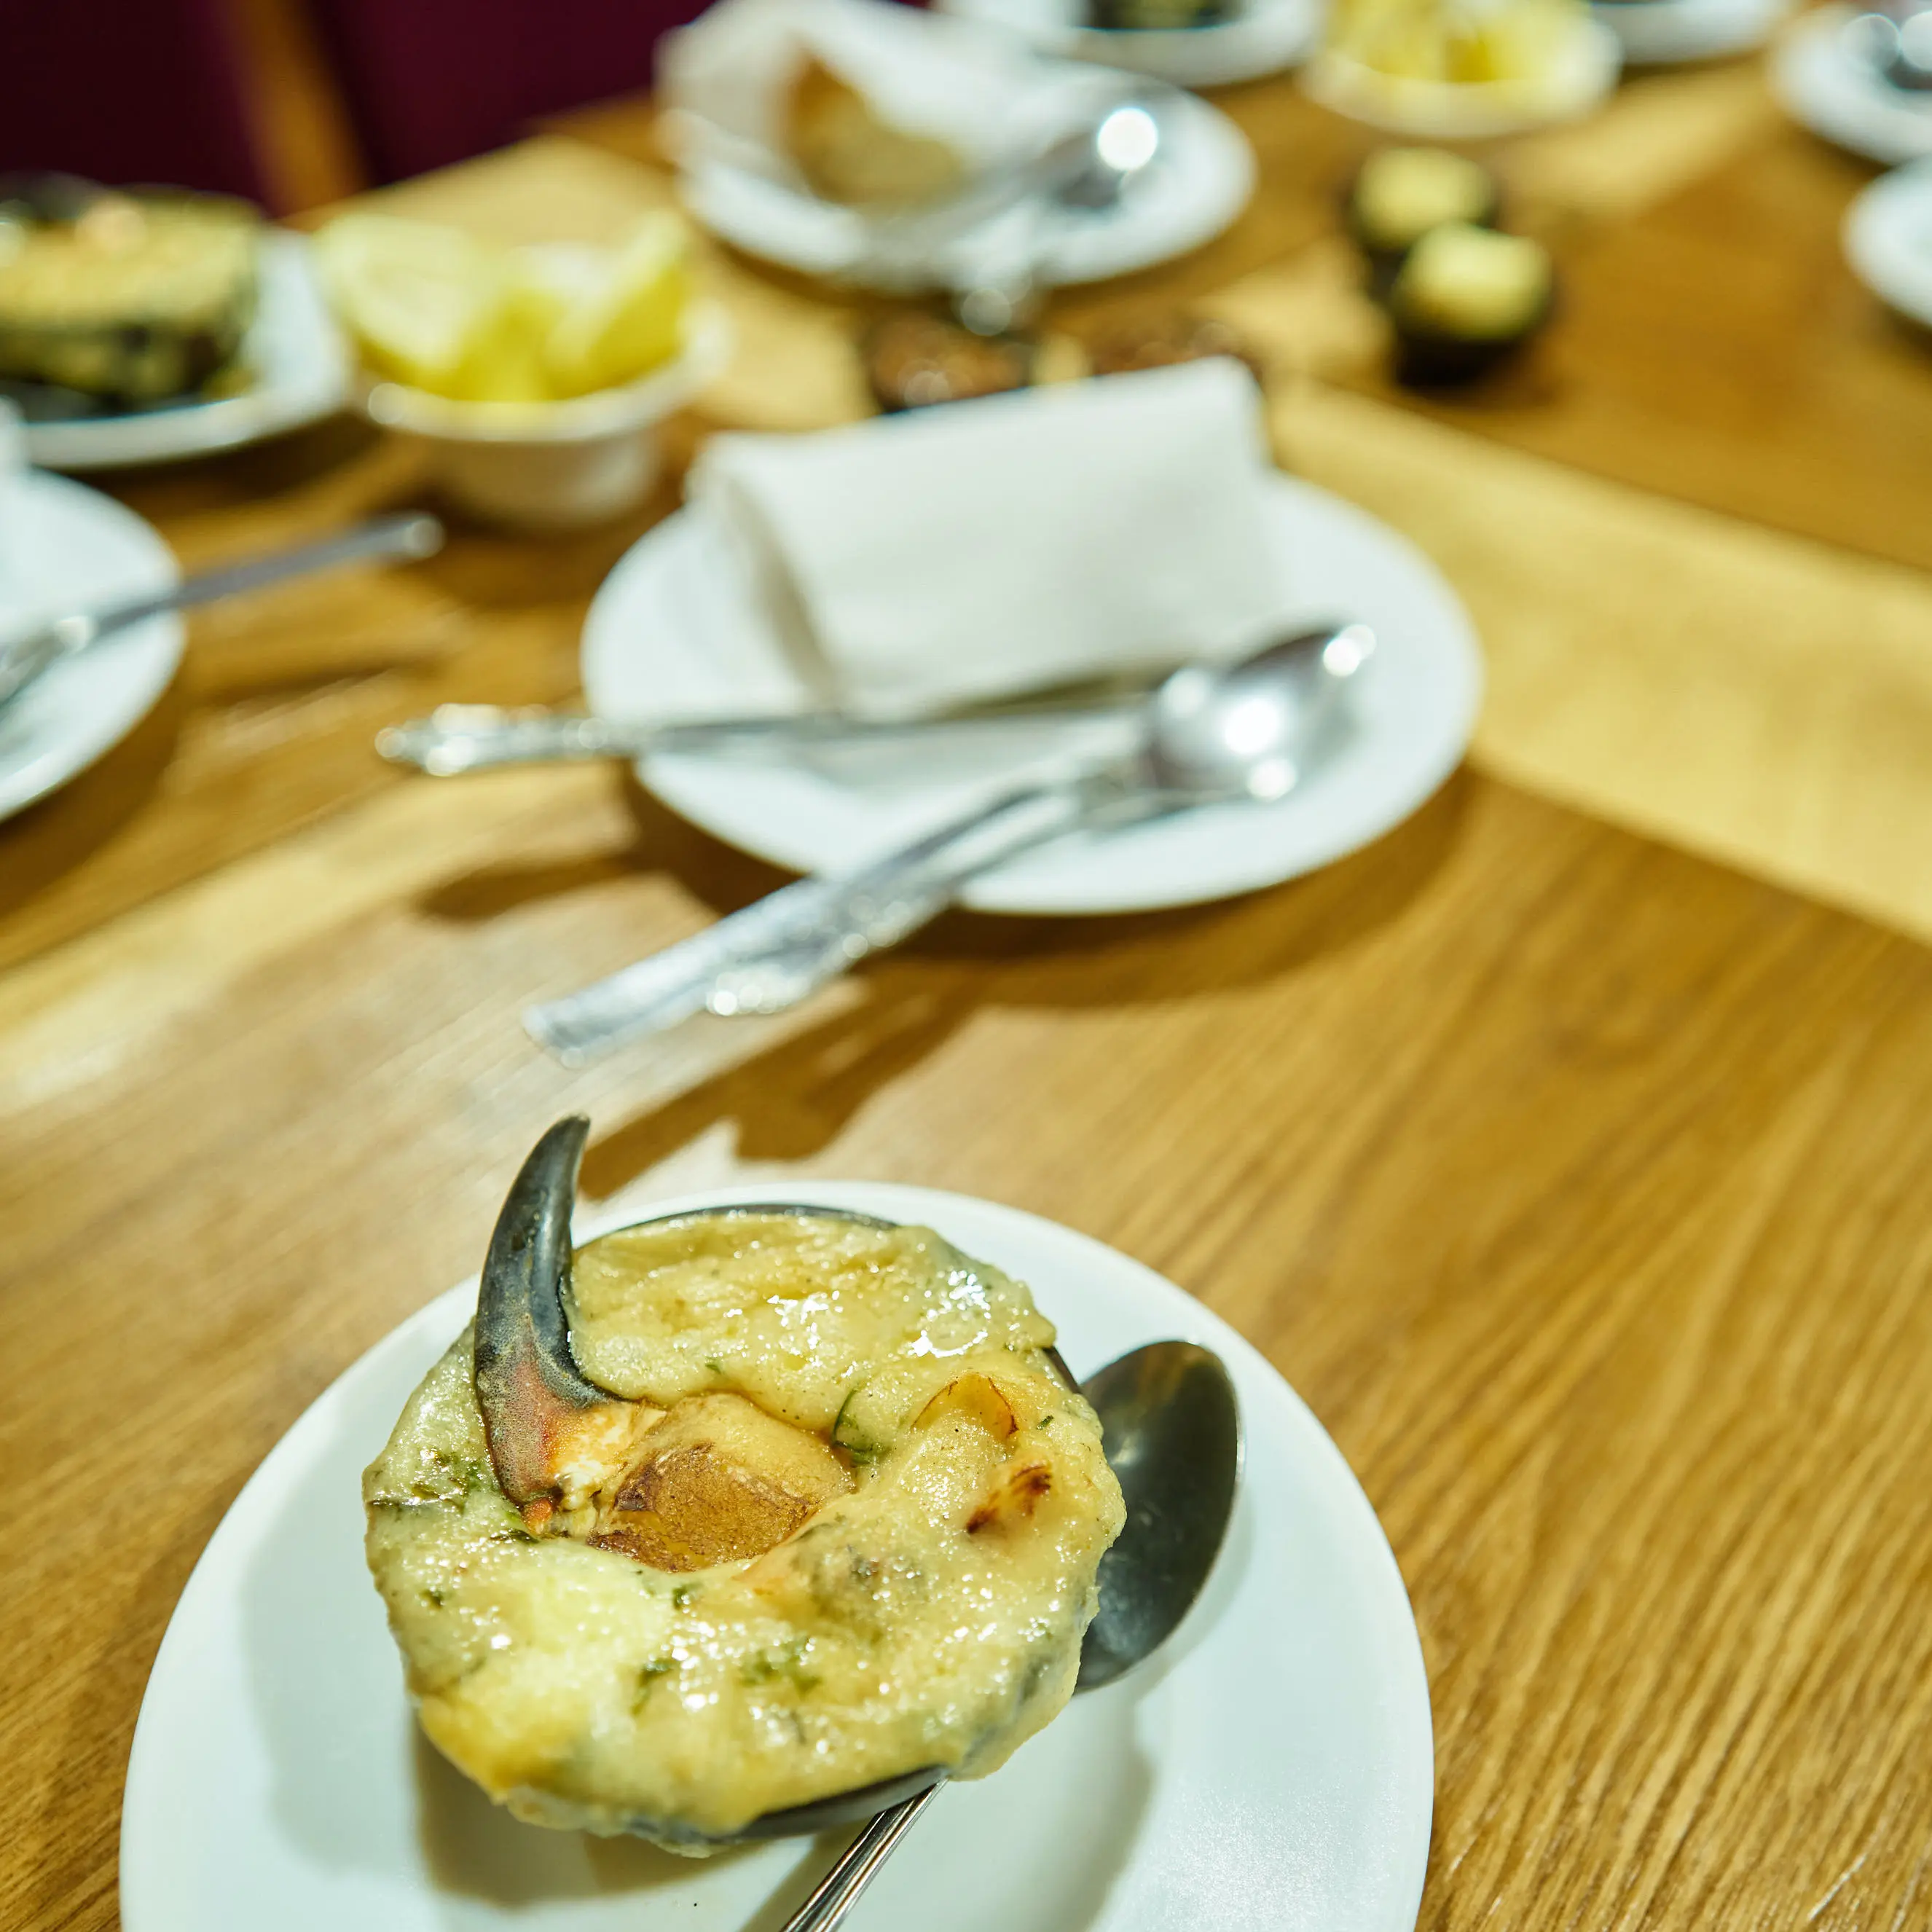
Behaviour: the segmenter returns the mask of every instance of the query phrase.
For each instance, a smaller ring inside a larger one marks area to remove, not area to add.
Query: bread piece
[[[941,140],[896,128],[880,117],[862,94],[814,58],[801,69],[789,94],[783,134],[785,148],[815,194],[828,200],[860,207],[907,207],[938,199],[958,188],[968,172],[964,158]]]

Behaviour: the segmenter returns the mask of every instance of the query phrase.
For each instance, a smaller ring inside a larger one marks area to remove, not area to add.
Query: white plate
[[[1297,596],[1296,617],[1359,619],[1374,628],[1379,647],[1355,685],[1345,736],[1303,787],[1281,803],[1208,808],[1103,836],[1066,840],[992,871],[967,888],[965,902],[986,910],[1027,914],[1096,914],[1185,904],[1259,888],[1322,866],[1381,836],[1420,805],[1456,766],[1472,730],[1480,695],[1481,664],[1472,626],[1454,592],[1413,545],[1361,511],[1304,482],[1271,477],[1268,523]],[[797,872],[842,869],[918,834],[1029,770],[1118,740],[1120,733],[1030,724],[856,759],[802,754],[788,764],[716,756],[657,756],[640,765],[640,776],[666,803],[718,837]],[[808,694],[776,646],[710,524],[688,508],[658,526],[622,559],[599,590],[586,619],[582,670],[590,706],[602,716],[646,719],[801,709]]]
[[[1856,199],[1845,219],[1844,239],[1846,255],[1859,279],[1889,305],[1927,328],[1932,328],[1932,157],[1900,169],[1871,184]]]
[[[1717,59],[1752,50],[1764,44],[1792,8],[1794,0],[1595,0],[1592,13],[1618,37],[1626,61],[1636,64],[1660,65]]]
[[[1310,97],[1337,112],[1389,132],[1448,141],[1501,137],[1579,118],[1605,100],[1617,84],[1622,51],[1616,34],[1595,19],[1580,18],[1549,72],[1534,82],[1516,80],[1457,83],[1386,74],[1336,50],[1324,50],[1300,70],[1300,85]]]
[[[54,667],[0,712],[0,819],[10,815],[66,782],[128,734],[160,698],[180,661],[184,632],[178,616],[156,616]],[[178,580],[178,568],[168,547],[146,521],[110,497],[63,478],[30,471],[10,484],[9,528],[0,536],[0,593],[8,628],[170,586]]]
[[[175,460],[240,447],[325,417],[344,406],[348,394],[349,364],[346,350],[315,278],[304,237],[272,228],[260,244],[260,309],[244,340],[243,358],[256,378],[247,391],[216,400],[193,400],[129,414],[28,425],[27,433],[29,458],[41,467],[78,471]]]
[[[1039,250],[1035,278],[1046,286],[1089,282],[1140,270],[1184,254],[1214,238],[1237,218],[1252,194],[1256,174],[1253,154],[1242,132],[1215,107],[1178,92],[1161,101],[1162,148],[1157,159],[1112,208],[1101,212],[1051,207],[1040,213],[1030,242]],[[866,226],[858,214],[718,158],[700,154],[691,158],[681,176],[681,192],[692,214],[726,241],[750,254],[812,275],[866,280]],[[972,262],[1012,260],[1012,224],[1034,219],[1030,210],[980,221],[938,253],[932,272],[941,281],[970,283]]]
[[[1891,166],[1932,154],[1932,94],[1915,94],[1892,86],[1847,43],[1844,29],[1864,10],[1849,5],[1823,7],[1802,17],[1780,42],[1771,68],[1774,86],[1789,112],[1812,131],[1848,150]]]
[[[854,1913],[853,1932],[1411,1932],[1423,1883],[1432,1801],[1432,1743],[1426,1678],[1402,1581],[1367,1499],[1319,1424],[1260,1355],[1198,1304],[1149,1270],[1083,1235],[1008,1208],[926,1190],[864,1184],[766,1183],[663,1203],[652,1212],[782,1196],[923,1222],[1030,1282],[1082,1372],[1152,1339],[1178,1336],[1218,1352],[1238,1384],[1246,1459],[1231,1534],[1207,1594],[1156,1665],[1083,1698],[994,1777],[946,1790]],[[744,1932],[778,1922],[769,1902],[824,1866],[830,1846],[790,1840],[694,1864],[632,1840],[602,1841],[521,1825],[492,1807],[416,1738],[394,1648],[362,1559],[359,1480],[412,1389],[474,1307],[473,1282],[434,1301],[351,1368],[296,1424],[242,1492],[188,1580],[152,1670],[134,1739],[122,1814],[120,1882],[124,1932]]]
[[[1088,26],[1086,0],[940,0],[940,10],[1012,32],[1042,52],[1144,74],[1186,88],[1226,86],[1270,75],[1293,66],[1310,51],[1320,28],[1323,0],[1250,0],[1226,22],[1194,28],[1133,31],[1100,29]]]

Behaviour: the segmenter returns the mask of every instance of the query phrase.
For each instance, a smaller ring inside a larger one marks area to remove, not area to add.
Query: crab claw
[[[568,1487],[568,1474],[587,1436],[602,1434],[628,1408],[582,1378],[572,1355],[563,1304],[572,1264],[571,1220],[578,1172],[590,1124],[583,1116],[558,1120],[538,1141],[513,1183],[495,1228],[481,1278],[475,1333],[474,1384],[491,1462],[503,1494],[518,1505],[537,1505],[542,1514]]]

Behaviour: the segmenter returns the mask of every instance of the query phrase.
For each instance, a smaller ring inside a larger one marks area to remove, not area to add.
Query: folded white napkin
[[[706,155],[746,166],[767,165],[778,152],[785,95],[812,56],[866,97],[881,116],[907,132],[926,134],[952,144],[973,166],[985,167],[1031,152],[1090,111],[1096,78],[1076,69],[1045,66],[1017,42],[967,22],[883,0],[720,0],[694,22],[664,37],[658,52],[658,92],[670,112],[668,132],[686,159]]]
[[[710,442],[690,480],[693,502],[722,527],[782,646],[814,698],[864,716],[899,718],[1114,674],[1154,674],[1190,659],[1221,658],[1250,646],[1284,611],[1288,592],[1264,530],[1262,495],[1268,466],[1258,389],[1238,363],[1220,359],[943,406],[811,436],[723,435]]]

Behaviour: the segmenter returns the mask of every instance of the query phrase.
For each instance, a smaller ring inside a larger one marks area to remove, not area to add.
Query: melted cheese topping
[[[495,1484],[474,1395],[467,1334],[431,1370],[364,1480],[368,1555],[429,1736],[494,1797],[532,1822],[647,1835],[680,1850],[703,1851],[760,1815],[938,1764],[958,1778],[988,1773],[1060,1711],[1072,1692],[1100,1558],[1120,1529],[1123,1508],[1091,1409],[1058,1380],[1042,1354],[1054,1333],[1024,1288],[921,1228],[883,1229],[808,1215],[716,1214],[608,1236],[578,1255],[572,1346],[584,1374],[614,1393],[662,1409],[704,1392],[732,1391],[836,1444],[854,1484],[764,1555],[677,1575],[565,1536],[534,1537]]]

